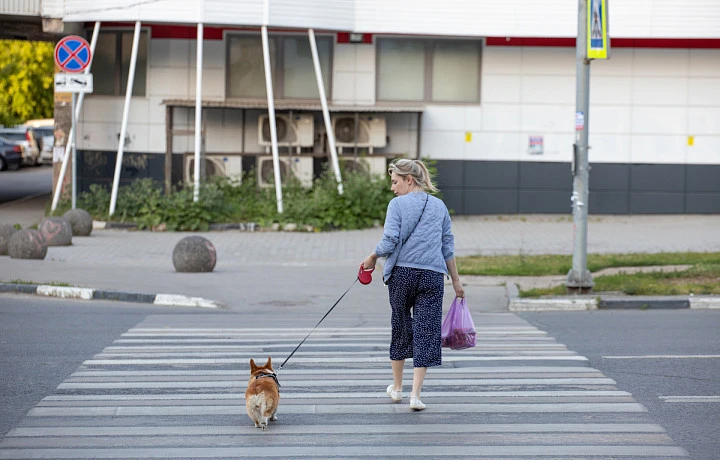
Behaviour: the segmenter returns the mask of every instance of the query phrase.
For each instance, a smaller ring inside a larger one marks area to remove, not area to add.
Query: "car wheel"
[[[4,171],[7,167],[7,163],[4,158],[0,157],[0,171]]]

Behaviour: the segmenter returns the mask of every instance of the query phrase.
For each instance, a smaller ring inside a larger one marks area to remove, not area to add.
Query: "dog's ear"
[[[250,359],[250,365],[251,373],[255,372],[258,368],[255,363],[253,359]]]
[[[263,367],[264,367],[272,369],[271,357],[269,355],[267,362]]]

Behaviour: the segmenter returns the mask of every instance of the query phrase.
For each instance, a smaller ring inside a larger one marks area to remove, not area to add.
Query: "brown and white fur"
[[[275,421],[280,397],[279,392],[279,385],[273,376],[275,372],[272,367],[271,359],[269,356],[267,362],[261,366],[257,366],[252,358],[250,361],[250,377],[247,389],[245,393],[246,403],[246,409],[249,416],[254,422],[256,427],[266,429],[269,420]]]

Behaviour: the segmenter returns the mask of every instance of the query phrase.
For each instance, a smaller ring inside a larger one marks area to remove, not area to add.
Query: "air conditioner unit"
[[[313,158],[289,158],[285,157],[279,159],[280,163],[280,174],[282,184],[285,184],[289,174],[298,179],[303,187],[311,187],[313,180]],[[257,179],[258,186],[263,187],[272,187],[274,183],[274,165],[272,156],[259,156],[256,161]]]
[[[356,117],[353,115],[337,115],[332,118],[332,127],[335,137],[336,147],[385,147],[387,134],[385,118],[372,116],[361,116],[357,118],[358,124],[356,128]]]
[[[218,176],[231,178],[235,180],[240,181],[242,177],[242,156],[237,156],[206,155],[204,158],[206,162],[205,165],[206,178],[210,178]],[[184,181],[189,184],[194,183],[194,155],[187,155],[185,159],[184,172]]]
[[[310,147],[314,146],[314,119],[312,115],[306,114],[296,115],[276,114],[276,122],[277,140],[279,146]],[[258,117],[258,144],[261,146],[272,146],[271,139],[269,117],[266,113]]]
[[[383,176],[387,175],[387,159],[384,157],[360,157],[356,158],[346,157],[339,157],[340,168],[343,173],[354,172],[361,172],[373,175],[374,176]]]

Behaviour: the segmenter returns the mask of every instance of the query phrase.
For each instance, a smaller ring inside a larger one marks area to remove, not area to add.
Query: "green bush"
[[[390,189],[389,176],[374,176],[360,172],[348,172],[343,175],[344,195],[338,195],[337,184],[331,170],[325,169],[311,188],[305,188],[296,180],[291,179],[283,187],[283,214],[278,214],[274,188],[259,188],[253,172],[246,174],[239,183],[228,178],[217,178],[201,186],[198,202],[193,201],[193,187],[177,187],[167,196],[162,193],[162,183],[148,179],[139,179],[119,189],[114,216],[108,218],[110,194],[107,188],[99,185],[91,185],[89,192],[81,193],[77,199],[77,206],[89,212],[94,219],[136,223],[140,229],[152,229],[163,224],[171,231],[206,231],[211,223],[255,222],[263,227],[276,223],[295,223],[301,226],[311,226],[320,230],[347,230],[367,228],[384,221],[387,205],[393,195]],[[60,202],[56,215],[60,215],[70,207],[70,202]]]

